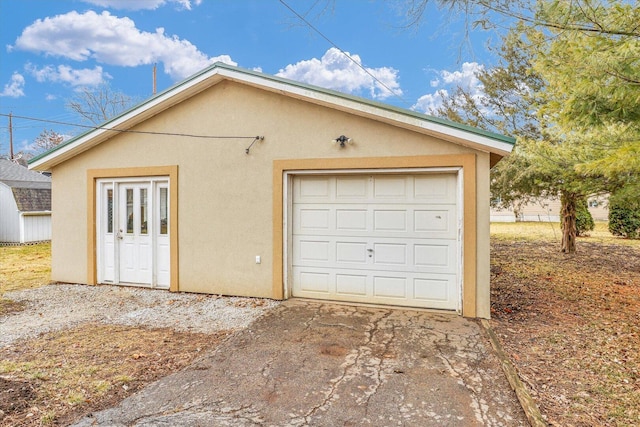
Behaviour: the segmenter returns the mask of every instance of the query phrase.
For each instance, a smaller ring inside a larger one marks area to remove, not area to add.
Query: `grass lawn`
[[[51,246],[49,242],[40,244],[23,246],[0,246],[0,297],[6,292],[37,287],[50,283],[50,266],[51,256],[50,258]]]
[[[22,310],[22,305],[3,297],[6,292],[19,290],[33,288],[45,285],[50,282],[50,273],[51,269],[50,264],[51,257],[50,255],[51,247],[50,243],[42,243],[42,244],[22,246],[0,246],[0,315],[7,314],[11,312]]]
[[[640,240],[627,240],[609,235],[605,224],[599,223],[591,236],[578,238],[576,255],[560,253],[560,232],[558,224],[540,223],[497,224],[491,224],[491,271],[492,325],[520,375],[549,423],[554,426],[640,426]]]
[[[533,241],[556,242],[559,246],[561,242],[562,232],[559,223],[521,222],[515,223],[491,223],[491,238],[497,241],[524,241],[529,242]],[[578,242],[612,244],[640,248],[640,240],[631,240],[613,236],[608,230],[608,223],[604,222],[596,222],[594,230],[588,233],[588,236],[578,238]]]

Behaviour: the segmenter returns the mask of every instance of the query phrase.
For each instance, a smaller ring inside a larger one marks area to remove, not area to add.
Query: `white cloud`
[[[13,48],[67,58],[76,61],[84,61],[93,59],[100,63],[118,66],[136,66],[163,63],[165,72],[177,80],[188,76],[217,61],[238,65],[227,55],[209,57],[187,40],[182,40],[175,36],[165,36],[163,28],[158,28],[154,33],[141,31],[136,28],[134,21],[127,17],[121,18],[112,15],[106,11],[99,14],[93,11],[81,13],[74,11],[68,13],[35,21],[32,25],[28,26],[18,38]]]
[[[414,104],[411,109],[426,113],[433,113],[442,105],[443,99],[448,96],[448,91],[445,89],[440,89],[432,94],[428,94],[421,96],[418,100],[415,105]]]
[[[445,70],[441,71],[441,76],[444,83],[453,84],[467,88],[476,87],[480,84],[476,76],[476,74],[484,69],[484,66],[475,62],[470,63],[466,62],[462,64],[462,69],[452,72]]]
[[[110,74],[103,72],[102,66],[97,66],[92,69],[75,69],[66,65],[59,65],[57,68],[49,65],[39,69],[35,66],[29,63],[24,67],[31,75],[35,77],[38,82],[60,82],[68,84],[72,86],[96,86],[104,83],[107,78],[111,78]]]
[[[478,72],[484,70],[484,66],[475,62],[464,62],[460,70],[455,71],[443,70],[436,71],[437,77],[430,81],[430,86],[437,89],[435,92],[423,95],[418,100],[412,107],[412,109],[429,114],[433,114],[442,104],[445,97],[449,96],[450,91],[458,87],[462,88],[474,98],[480,98],[484,95],[483,86],[476,76]]]
[[[5,84],[2,92],[0,92],[0,97],[7,97],[18,98],[24,96],[24,92],[25,80],[21,74],[14,72],[11,77],[11,81],[9,83]]]
[[[50,101],[56,100],[57,98],[58,97],[52,94],[47,94],[45,98],[45,100]]]
[[[360,57],[355,54],[350,56],[354,61],[348,58],[336,48],[329,48],[321,59],[313,58],[309,60],[303,60],[295,64],[289,64],[275,75],[322,87],[353,94],[368,90],[370,96],[375,99],[384,99],[393,95],[390,89],[398,95],[402,94],[398,80],[398,71],[390,67],[372,68],[366,68],[370,75],[355,63],[362,64]],[[375,80],[371,75],[375,76],[379,81]]]
[[[197,6],[201,4],[203,0],[83,0],[86,2],[95,5],[107,8],[133,10],[154,10],[168,3],[173,3],[178,5],[179,9],[192,10],[192,5]]]

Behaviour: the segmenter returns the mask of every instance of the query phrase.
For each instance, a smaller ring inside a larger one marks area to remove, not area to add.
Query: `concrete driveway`
[[[76,426],[364,426],[524,426],[528,424],[514,393],[510,388],[486,337],[477,323],[452,315],[420,311],[363,307],[289,300],[259,319],[248,328],[231,336],[212,352],[188,368],[162,379],[122,402],[119,406],[97,413],[80,421]]]

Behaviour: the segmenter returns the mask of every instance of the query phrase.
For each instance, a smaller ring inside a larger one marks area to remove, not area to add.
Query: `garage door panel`
[[[453,242],[445,241],[435,241],[428,243],[418,243],[413,246],[413,255],[414,265],[418,270],[434,272],[435,273],[456,274],[457,264],[456,260],[458,255],[456,250],[456,246]]]
[[[349,200],[366,200],[369,195],[369,179],[367,176],[349,177],[336,177],[335,183],[336,201]]]
[[[363,265],[367,263],[367,242],[346,242],[338,241],[336,244],[336,263],[355,263]]]
[[[445,305],[456,298],[455,291],[456,287],[455,285],[454,276],[447,276],[437,277],[433,276],[428,278],[415,278],[413,282],[414,284],[414,298],[430,306],[434,306],[436,304]]]
[[[342,236],[378,235],[383,236],[430,238],[442,238],[457,239],[457,209],[453,206],[438,205],[433,207],[422,207],[408,206],[401,208],[390,209],[389,205],[373,204],[366,205],[350,204],[346,205],[306,204],[300,204],[295,207],[293,214],[293,234],[312,234]]]
[[[406,276],[398,276],[394,277],[386,276],[373,276],[373,296],[377,298],[407,299],[407,282],[408,280]]]
[[[297,245],[299,257],[299,262],[319,262],[326,263],[332,261],[334,258],[330,252],[333,246],[332,242],[327,241],[305,240],[300,240]]]
[[[457,307],[458,294],[455,275],[420,274],[414,273],[403,275],[390,274],[384,271],[365,271],[359,274],[347,269],[336,269],[308,268],[301,272],[300,267],[295,267],[292,272],[295,278],[294,285],[294,295],[298,297],[340,301],[385,304],[402,306],[451,310]]]
[[[456,213],[455,207],[449,207],[443,206],[441,207],[425,209],[415,209],[413,212],[413,231],[417,234],[424,236],[426,238],[456,238],[457,234]]]
[[[408,228],[407,209],[399,210],[377,209],[373,207],[373,231],[378,231],[387,232],[391,231],[396,232],[407,232]]]
[[[330,185],[331,179],[328,177],[318,177],[314,176],[312,177],[306,177],[302,180],[299,180],[299,184],[297,187],[298,194],[295,195],[297,200],[303,202],[307,201],[312,202],[319,199],[327,199],[330,195]]]
[[[389,265],[398,266],[399,268],[406,269],[411,268],[407,254],[407,244],[395,243],[375,243],[372,250],[373,256],[373,262],[376,267],[380,265]]]
[[[333,236],[322,237],[318,236],[294,236],[293,243],[293,261],[291,265],[321,267],[378,269],[386,271],[409,272],[431,272],[441,274],[455,274],[457,267],[457,241],[442,239],[404,239],[400,244],[395,237],[378,237],[375,241],[370,238]]]
[[[367,275],[345,274],[336,274],[336,293],[337,295],[349,297],[354,296],[367,297]]]
[[[325,271],[299,271],[298,273],[297,281],[299,285],[300,293],[311,295],[312,294],[319,294],[317,293],[328,295],[332,293],[331,284],[333,281],[330,273]]]
[[[336,223],[336,231],[341,233],[350,232],[366,232],[368,228],[368,213],[367,209],[359,208],[340,208],[335,211]]]
[[[388,199],[405,200],[407,197],[407,178],[400,176],[392,176],[375,176],[373,179],[373,197],[376,199],[381,199],[390,200]]]
[[[307,208],[299,210],[298,221],[301,233],[313,230],[318,230],[326,232],[330,229],[330,222],[332,213],[330,209]]]
[[[315,176],[297,177],[294,186],[294,197],[297,203],[314,203],[321,199],[323,202],[354,203],[395,203],[403,201],[415,204],[444,204],[455,205],[457,201],[457,179],[455,174],[425,174],[412,176],[393,175],[335,176],[337,177]]]
[[[413,179],[414,187],[413,196],[416,201],[428,201],[429,203],[448,204],[456,204],[456,194],[457,188],[455,175],[449,174],[439,174],[437,175],[418,175]]]

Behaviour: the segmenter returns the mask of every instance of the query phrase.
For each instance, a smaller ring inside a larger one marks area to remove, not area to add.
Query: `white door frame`
[[[456,273],[456,282],[458,297],[456,313],[462,313],[462,305],[464,269],[464,229],[463,225],[464,199],[464,181],[464,168],[456,166],[452,167],[399,168],[379,169],[342,169],[320,170],[284,170],[283,175],[283,253],[283,265],[284,299],[292,298],[292,251],[293,243],[292,239],[293,229],[293,177],[299,175],[343,175],[400,174],[404,175],[419,174],[451,173],[456,175],[456,185],[457,193],[456,198],[457,210],[456,208],[458,230],[457,235],[457,247],[458,267]]]
[[[168,176],[154,177],[108,178],[96,179],[96,249],[97,279],[98,283],[119,284],[166,289],[169,289],[170,275],[168,268],[164,269],[159,282],[159,264],[170,266],[170,259],[159,260],[159,242],[168,247],[170,240],[168,230],[171,220],[169,213],[170,197]],[[122,218],[125,207],[120,205],[120,186],[126,184],[139,184],[148,185],[147,216],[149,237],[151,242],[151,277],[148,283],[127,283],[121,282],[120,273],[120,246],[117,235],[118,231],[127,225],[122,223]],[[161,236],[159,201],[160,188],[165,188],[167,197],[164,207],[167,215],[167,227],[163,229],[166,235]],[[110,230],[107,215],[107,200],[106,196],[108,189],[112,191],[112,210]],[[106,264],[109,259],[114,265],[108,269]],[[170,251],[165,251],[167,258]],[[112,245],[111,249],[106,245]]]

